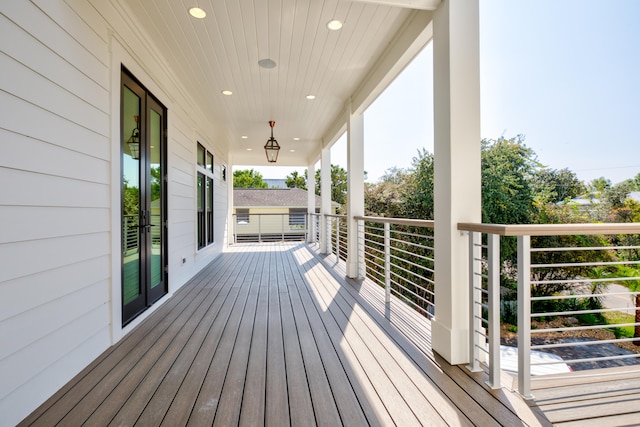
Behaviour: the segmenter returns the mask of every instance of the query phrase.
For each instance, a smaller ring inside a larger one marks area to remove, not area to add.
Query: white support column
[[[359,273],[358,226],[355,216],[364,216],[364,122],[362,114],[355,115],[351,110],[351,105],[349,101],[348,108],[350,112],[347,127],[347,161],[348,165],[347,196],[347,245],[348,249],[347,260],[347,276],[351,278],[358,278]]]
[[[316,209],[315,194],[315,164],[310,164],[307,169],[307,183],[308,205],[307,210],[308,214],[315,213]],[[314,241],[316,233],[315,226],[315,217],[307,214],[307,232],[308,230],[307,242],[310,243]]]
[[[329,148],[323,148],[322,152],[321,163],[321,214],[324,215],[333,213],[331,210],[331,153]],[[330,245],[330,230],[327,229],[327,222],[324,216],[321,219],[321,253],[326,254],[331,252]]]
[[[452,364],[469,363],[469,317],[468,254],[467,237],[457,230],[458,222],[481,222],[480,93],[479,62],[479,3],[463,0],[443,0],[434,15],[433,24],[434,61],[435,167],[435,281],[435,319],[432,325],[432,348]]]
[[[226,172],[227,194],[227,204],[228,202],[227,211],[227,247],[235,242],[235,219],[233,215],[234,211],[233,174],[233,167],[230,162],[227,168]]]

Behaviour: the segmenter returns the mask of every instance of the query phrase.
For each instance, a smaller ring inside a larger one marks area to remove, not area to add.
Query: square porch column
[[[434,107],[435,141],[434,155],[435,171],[435,294],[435,319],[432,325],[432,348],[451,364],[467,363],[469,358],[469,309],[468,248],[467,237],[457,230],[458,222],[481,222],[480,80],[479,75],[479,2],[460,0],[443,0],[435,12],[433,21],[434,65]]]
[[[235,237],[235,217],[233,216],[234,210],[234,199],[233,176],[233,166],[231,162],[231,158],[229,155],[229,163],[226,171],[227,199],[227,237],[226,235],[227,246],[234,244],[235,242],[234,235]]]
[[[348,106],[349,116],[347,124],[347,161],[348,165],[347,172],[347,239],[348,248],[347,259],[347,277],[356,279],[359,275],[360,254],[358,242],[358,225],[355,216],[364,216],[364,120],[362,114],[353,114],[350,101]]]
[[[309,214],[315,213],[316,208],[315,197],[315,164],[309,164],[307,170],[307,193],[308,197],[307,202],[308,221],[307,228],[308,231],[307,242],[311,243],[315,241],[315,235],[316,231],[314,226],[315,222],[314,217]]]
[[[321,180],[320,184],[321,188],[321,231],[320,253],[326,254],[331,252],[329,247],[331,240],[329,235],[330,231],[327,228],[327,223],[324,215],[331,214],[331,184],[331,154],[329,146],[322,149],[321,160]]]

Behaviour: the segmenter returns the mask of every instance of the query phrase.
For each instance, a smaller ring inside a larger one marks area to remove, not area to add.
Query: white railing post
[[[490,387],[496,389],[501,387],[500,374],[500,245],[500,237],[495,234],[488,234],[488,326],[489,348],[489,379],[487,383]]]
[[[283,242],[285,240],[284,233],[285,233],[284,228],[284,218],[285,214],[282,214],[281,217],[281,230],[282,238]]]
[[[469,232],[469,272],[470,294],[470,340],[469,344],[470,358],[470,363],[467,368],[474,373],[482,370],[479,363],[480,351],[480,339],[482,327],[482,304],[481,249],[481,233],[477,232]]]
[[[388,305],[391,301],[391,282],[390,267],[391,263],[390,258],[390,224],[385,222],[384,225],[384,261],[385,283],[385,303]]]
[[[232,215],[232,220],[234,224],[233,229],[233,242],[234,244],[237,243],[237,228],[236,224],[237,222],[237,218],[235,214]]]
[[[340,222],[339,218],[335,218],[335,222],[336,226],[335,225],[336,233],[336,242],[335,246],[336,254],[337,259],[339,260],[339,256],[340,236]]]
[[[525,235],[523,236],[518,236],[518,389],[520,394],[526,399],[533,399],[530,388],[531,374],[531,362],[530,358],[531,336],[530,328],[531,324],[531,285],[530,236]]]
[[[261,219],[262,215],[258,215],[258,235],[259,243],[261,243],[262,242],[261,237]]]
[[[327,216],[325,217],[326,225],[326,251],[325,253],[329,255],[332,253],[332,221],[331,217]]]

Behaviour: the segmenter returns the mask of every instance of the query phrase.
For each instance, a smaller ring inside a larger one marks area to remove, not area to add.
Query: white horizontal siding
[[[83,343],[98,334],[103,335],[108,332],[108,323],[104,321],[109,317],[107,305],[97,307],[26,347],[8,357],[4,358],[0,364],[0,376],[4,379],[0,385],[0,413],[7,413],[12,408],[6,407],[7,396],[21,386],[30,379],[42,372],[49,371],[58,360],[69,356],[73,351]]]
[[[2,1],[2,13],[9,17],[14,24],[22,29],[36,39],[40,41],[49,49],[65,60],[83,74],[106,88],[108,84],[109,71],[107,66],[108,56],[104,55],[106,46],[102,43],[91,46],[84,46],[70,34],[77,31],[77,27],[63,28],[35,5],[31,2],[21,1],[14,1],[8,2]],[[65,13],[71,18],[74,14],[72,10],[67,8],[63,1],[54,1],[55,5],[50,5],[51,8],[58,8],[59,12],[58,17]],[[104,60],[99,59],[102,53]]]
[[[0,151],[3,155],[0,159],[0,167],[35,172],[40,174],[74,179],[90,182],[104,184],[109,183],[109,164],[107,160],[86,155],[82,153],[22,135],[12,133],[6,130],[0,129]]]
[[[98,309],[107,303],[109,298],[107,280],[103,280],[91,285],[82,287],[77,291],[51,301],[38,307],[3,320],[0,324],[0,343],[12,342],[12,347],[4,346],[0,348],[0,360],[7,358],[12,354],[19,353],[26,347],[63,328],[77,319],[85,316],[88,312]],[[38,325],[38,328],[22,328],[26,324]]]
[[[43,402],[59,389],[61,384],[68,382],[78,371],[78,367],[88,366],[110,343],[109,329],[103,328],[83,342],[78,343],[75,347],[66,349],[69,351],[64,356],[54,361],[44,370],[34,374],[10,394],[0,400],[0,426],[12,426],[16,424],[32,411],[33,411],[38,403]],[[25,370],[22,365],[19,370]]]
[[[0,395],[0,425],[13,425],[23,418],[109,346],[121,323],[112,306],[120,305],[119,196],[119,90],[115,89],[120,73],[120,63],[114,63],[114,43],[121,43],[129,56],[121,62],[168,108],[168,175],[169,279],[171,293],[222,251],[227,208],[226,185],[220,182],[219,166],[216,170],[215,203],[215,243],[202,251],[196,251],[195,176],[196,141],[200,139],[215,156],[216,165],[226,162],[226,144],[195,104],[177,75],[158,54],[153,44],[126,11],[126,2],[107,2],[100,0],[0,0],[0,103],[3,113],[0,117],[0,197]]]
[[[69,91],[79,98],[84,100],[101,111],[108,111],[109,105],[108,90],[103,79],[96,79],[85,74],[71,62],[62,57],[49,47],[23,29],[13,24],[7,17],[0,15],[0,28],[2,28],[2,37],[0,37],[0,51],[17,62],[41,75],[54,84]],[[4,70],[0,70],[0,75],[4,74]],[[14,42],[20,39],[20,43]]]
[[[97,233],[93,234],[71,236],[33,241],[26,241],[0,245],[0,258],[5,266],[0,271],[0,285],[5,281],[16,279],[28,275],[79,263],[90,259],[109,255],[109,245],[110,241],[108,233]],[[59,283],[51,283],[51,286],[57,286]]]
[[[16,279],[0,283],[0,294],[4,296],[0,300],[0,321],[10,318],[19,314],[80,291],[88,284],[94,283],[96,279],[105,280],[109,278],[109,260],[104,255],[55,268],[33,273]],[[24,329],[30,325],[23,325]]]
[[[103,135],[83,127],[50,112],[34,104],[27,102],[4,91],[0,91],[0,105],[12,107],[4,108],[0,118],[0,128],[21,135],[44,141],[101,159],[109,159],[109,139]]]
[[[14,183],[14,185],[0,185],[0,199],[4,205],[25,206],[55,206],[78,207],[100,207],[105,208],[109,207],[108,195],[110,190],[109,185],[38,173],[5,168],[0,168],[0,182],[7,183]]]

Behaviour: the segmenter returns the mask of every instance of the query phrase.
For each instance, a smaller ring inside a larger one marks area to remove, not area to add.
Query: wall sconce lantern
[[[139,120],[139,116],[135,114],[134,119],[136,123],[136,127],[134,128],[130,137],[127,142],[131,155],[134,160],[138,160],[140,156],[140,139]]]
[[[276,163],[280,147],[278,143],[274,138],[273,135],[273,128],[275,124],[275,121],[268,121],[271,128],[271,136],[267,142],[264,147],[267,159],[269,163]]]

